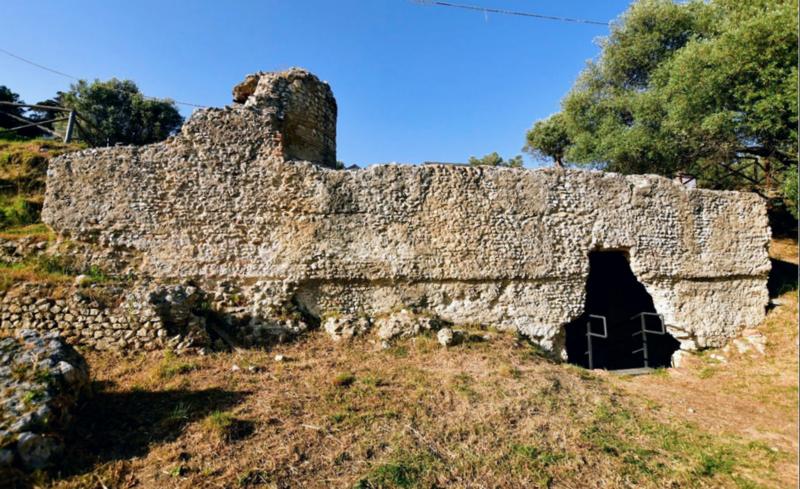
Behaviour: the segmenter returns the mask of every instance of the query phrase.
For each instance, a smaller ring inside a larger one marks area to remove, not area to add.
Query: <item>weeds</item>
[[[354,383],[356,379],[353,375],[347,374],[339,374],[332,379],[332,384],[337,387],[349,387]]]
[[[155,377],[158,379],[170,379],[174,377],[188,373],[197,368],[196,363],[184,361],[177,357],[174,352],[166,351],[164,357],[155,369]]]
[[[179,401],[174,407],[170,414],[162,420],[162,424],[167,428],[179,427],[188,421],[191,410],[191,405]]]

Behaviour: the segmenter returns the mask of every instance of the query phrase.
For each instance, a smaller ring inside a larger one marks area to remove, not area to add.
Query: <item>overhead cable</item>
[[[594,21],[552,16],[520,12],[500,10],[473,6],[455,4],[431,0],[408,0],[416,3],[443,6],[481,11],[485,13],[493,13],[513,15],[538,18],[549,20],[555,20],[588,24],[608,26],[611,24],[604,22]]]
[[[78,81],[83,81],[83,79],[52,69],[29,60],[12,53],[1,48],[0,47],[0,52],[24,62],[39,68],[59,75],[68,78]],[[176,100],[154,97],[135,92],[131,92],[120,89],[110,88],[112,90],[122,93],[141,96],[143,98],[148,99],[165,101],[187,106],[202,108],[208,108],[207,106],[177,101]]]

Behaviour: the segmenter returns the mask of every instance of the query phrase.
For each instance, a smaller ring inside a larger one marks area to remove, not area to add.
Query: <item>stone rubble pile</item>
[[[0,239],[0,261],[7,263],[19,263],[24,260],[27,256],[43,252],[47,247],[49,243],[40,241],[38,242],[29,237],[25,237],[18,240],[10,240]]]
[[[463,330],[455,330],[448,328],[442,328],[437,334],[437,338],[439,343],[444,346],[455,346],[467,342],[470,336],[468,332]]]
[[[328,335],[335,341],[349,340],[355,337],[362,336],[370,329],[371,324],[369,319],[363,317],[353,316],[337,316],[328,317],[324,322],[322,327]]]
[[[403,337],[415,336],[425,332],[434,331],[440,329],[443,325],[439,318],[425,315],[416,314],[403,308],[401,311],[392,313],[387,316],[381,317],[375,320],[375,325],[377,329],[377,336],[382,342],[381,344],[383,348],[387,348],[391,346],[392,342]]]
[[[45,467],[64,451],[61,433],[72,419],[79,399],[88,393],[90,388],[89,368],[84,358],[69,345],[55,332],[42,333],[28,329],[20,329],[14,336],[0,339],[0,480],[3,472],[13,465],[28,469],[40,469]]]

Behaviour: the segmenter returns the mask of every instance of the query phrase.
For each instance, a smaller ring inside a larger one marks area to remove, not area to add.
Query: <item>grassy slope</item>
[[[47,227],[41,223],[40,214],[44,198],[47,163],[49,159],[65,152],[81,149],[80,145],[41,139],[14,141],[0,139],[0,239],[16,241],[24,239],[30,242],[51,241],[54,237]],[[49,259],[33,256],[23,262],[14,264],[0,261],[0,290],[5,290],[16,283],[27,282],[39,282],[58,283],[71,280],[65,272],[63,265]]]
[[[715,362],[707,353],[682,371],[635,378],[616,378],[550,362],[513,336],[494,333],[491,340],[443,350],[433,338],[421,337],[383,352],[366,339],[349,344],[334,344],[319,331],[269,352],[218,353],[205,357],[181,357],[157,352],[120,358],[87,352],[96,376],[98,393],[83,409],[62,474],[37,474],[26,480],[50,487],[200,487],[553,487],[576,488],[607,487],[794,487],[797,483],[798,335],[796,291],[783,294],[785,304],[772,310],[762,329],[768,339],[766,357],[726,353],[727,363]],[[291,360],[279,363],[272,359],[278,353]],[[787,244],[796,260],[797,242]],[[250,365],[261,367],[258,372],[247,371]]]

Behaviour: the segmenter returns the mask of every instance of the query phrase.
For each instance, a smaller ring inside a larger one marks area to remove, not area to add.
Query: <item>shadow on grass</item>
[[[227,391],[216,388],[202,390],[134,391],[117,392],[106,390],[107,385],[99,382],[93,386],[95,394],[83,407],[77,416],[75,427],[67,438],[68,454],[60,468],[61,473],[79,474],[93,470],[95,464],[119,460],[125,460],[146,455],[152,445],[175,441],[188,424],[204,418],[215,411],[225,411],[241,403],[251,393]]]
[[[770,298],[775,298],[789,291],[798,290],[798,265],[793,263],[775,259],[770,259],[772,263],[772,269],[769,275],[767,285]]]

